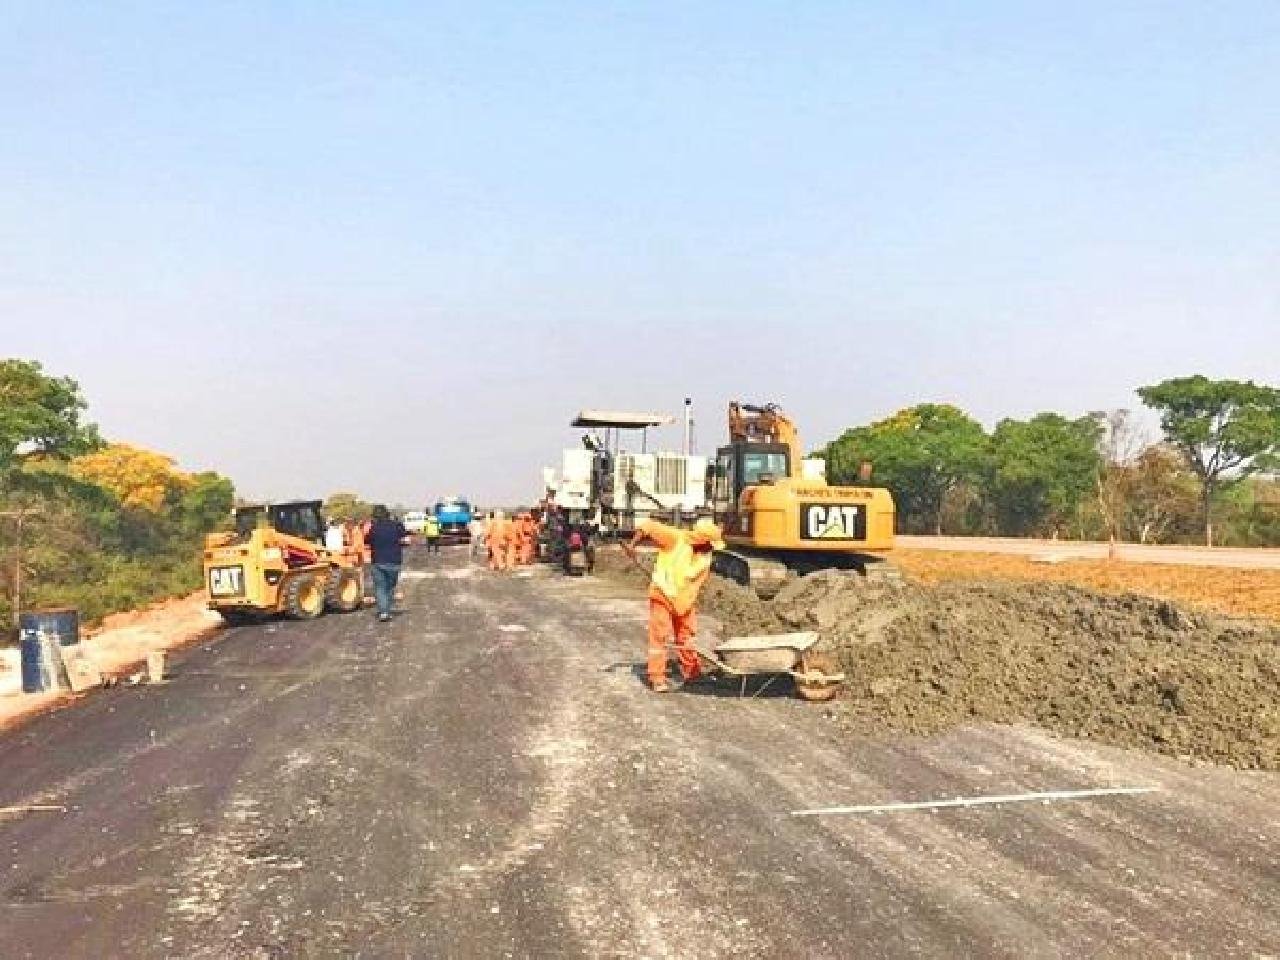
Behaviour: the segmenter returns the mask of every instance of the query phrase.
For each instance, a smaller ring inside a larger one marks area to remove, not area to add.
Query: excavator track
[[[809,554],[798,553],[780,556],[762,556],[731,549],[715,551],[712,564],[713,573],[753,590],[761,599],[772,599],[789,579],[827,570],[839,570],[863,576],[869,583],[893,583],[902,581],[902,574],[896,566],[877,556],[845,553]]]
[[[904,580],[903,575],[900,568],[885,559],[876,558],[868,561],[863,564],[861,572],[869,583],[884,584],[901,584]]]

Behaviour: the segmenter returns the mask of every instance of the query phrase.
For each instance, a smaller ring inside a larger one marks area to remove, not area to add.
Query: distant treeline
[[[1045,412],[1026,420],[1004,419],[991,432],[956,406],[928,403],[904,409],[884,420],[850,429],[824,449],[830,481],[855,485],[869,463],[873,483],[888,487],[896,497],[899,532],[931,534],[1046,536],[1156,543],[1210,542],[1225,545],[1280,546],[1280,389],[1253,383],[1192,376],[1138,388],[1140,400],[1160,414],[1163,437],[1151,443],[1139,434],[1128,411],[1113,410],[1072,418]]]
[[[232,482],[214,472],[184,473],[167,456],[127,445],[104,443],[94,425],[83,420],[86,404],[74,380],[46,375],[38,363],[17,359],[0,360],[0,626],[0,631],[12,625],[21,518],[21,607],[75,606],[89,623],[110,613],[134,608],[149,601],[192,591],[201,585],[200,551],[204,535],[227,521],[234,497]]]

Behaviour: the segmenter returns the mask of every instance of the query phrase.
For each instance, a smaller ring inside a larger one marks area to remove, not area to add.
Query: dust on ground
[[[1109,594],[1139,593],[1203,607],[1220,613],[1245,616],[1266,616],[1280,621],[1280,570],[1214,568],[1126,562],[1119,560],[1069,560],[1050,564],[1024,556],[910,549],[894,549],[891,562],[913,578],[930,584],[958,580],[987,582],[993,579],[1071,583]]]
[[[727,636],[816,629],[823,647],[842,660],[848,679],[841,712],[844,723],[859,731],[893,730],[922,735],[973,722],[1032,723],[1061,734],[1245,768],[1280,770],[1280,624],[1233,618],[1134,593],[1111,595],[1067,584],[1018,582],[876,583],[834,570],[791,581],[769,602],[730,582],[712,577],[700,605],[722,623]],[[596,569],[603,575],[641,586],[645,576],[618,553],[601,550]]]

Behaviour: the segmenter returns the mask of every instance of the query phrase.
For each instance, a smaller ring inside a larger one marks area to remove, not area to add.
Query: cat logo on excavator
[[[801,538],[811,540],[863,540],[866,536],[866,514],[863,505],[819,504],[804,504],[801,509]]]

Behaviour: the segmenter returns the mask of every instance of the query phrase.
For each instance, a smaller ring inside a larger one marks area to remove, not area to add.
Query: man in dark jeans
[[[408,532],[402,523],[391,518],[386,508],[380,504],[373,509],[372,523],[366,539],[371,555],[371,570],[376,601],[378,621],[385,622],[391,621],[392,601],[401,570],[403,559],[403,547],[408,541]]]

